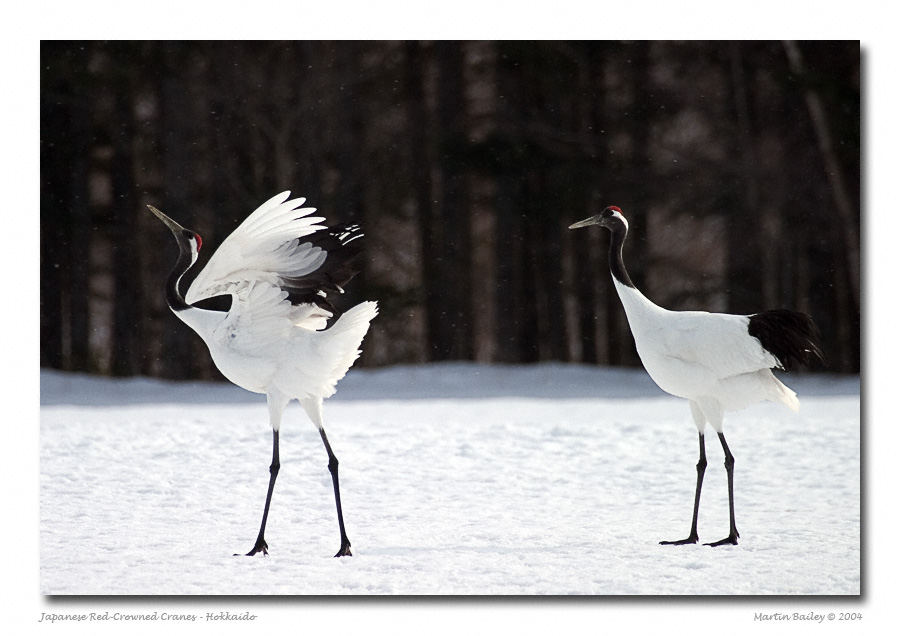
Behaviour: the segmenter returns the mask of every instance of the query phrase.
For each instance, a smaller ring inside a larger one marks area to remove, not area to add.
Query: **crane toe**
[[[345,556],[352,556],[350,549],[351,545],[348,541],[344,541],[341,546],[338,552],[335,554],[335,558]]]
[[[259,537],[252,550],[244,556],[253,556],[260,552],[262,552],[266,557],[268,554],[268,548],[267,544],[263,538]]]
[[[680,545],[695,544],[699,541],[697,536],[692,536],[685,539],[673,541],[659,541],[660,545]]]
[[[738,533],[730,533],[729,536],[721,540],[709,543],[705,543],[704,545],[715,547],[725,545],[738,545]]]

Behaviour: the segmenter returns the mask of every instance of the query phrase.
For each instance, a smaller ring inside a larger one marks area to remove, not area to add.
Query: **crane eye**
[[[202,244],[202,240],[199,234],[197,234],[187,229],[183,229],[182,232],[184,237],[189,241],[193,238],[197,244],[197,250],[199,251]]]

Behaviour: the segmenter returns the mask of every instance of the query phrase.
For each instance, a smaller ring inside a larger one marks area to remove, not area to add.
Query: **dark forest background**
[[[747,313],[781,306],[813,314],[821,329],[832,372],[860,371],[860,42],[54,42],[41,44],[41,366],[102,374],[219,378],[202,342],[165,306],[164,281],[178,254],[169,230],[145,210],[149,202],[204,237],[204,259],[259,204],[284,189],[304,198],[331,222],[360,222],[366,230],[363,270],[339,300],[339,309],[370,298],[382,308],[364,343],[363,365],[382,365],[447,360],[523,363],[552,360],[614,365],[640,364],[606,265],[608,233],[597,228],[570,233],[566,226],[613,204],[622,207],[632,226],[624,254],[633,280],[652,301],[669,308]]]

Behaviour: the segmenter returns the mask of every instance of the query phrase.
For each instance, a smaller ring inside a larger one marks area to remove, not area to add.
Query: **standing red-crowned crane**
[[[222,243],[182,297],[178,283],[196,261],[203,241],[197,233],[184,228],[151,205],[150,210],[170,228],[178,243],[180,255],[166,283],[166,299],[172,311],[204,340],[218,369],[233,383],[249,391],[266,394],[273,437],[273,453],[264,511],[256,543],[246,556],[269,552],[264,533],[275,482],[279,469],[279,430],[283,411],[290,400],[297,399],[318,429],[328,455],[341,540],[340,548],[335,556],[351,556],[351,544],[344,528],[338,476],[338,462],[326,436],[322,417],[323,399],[335,394],[335,386],[360,354],[359,347],[377,311],[377,303],[366,301],[345,312],[331,327],[325,328],[335,309],[326,299],[327,292],[338,292],[358,271],[352,263],[360,251],[359,240],[363,235],[358,225],[320,226],[324,218],[309,216],[315,208],[301,208],[306,199],[287,200],[290,193],[285,191],[262,204]],[[231,296],[231,308],[226,312],[209,310],[195,306],[199,301],[216,296]]]
[[[736,544],[739,535],[735,522],[733,484],[734,458],[726,442],[723,430],[724,411],[740,409],[765,400],[782,403],[795,411],[800,407],[796,394],[775,377],[772,368],[788,370],[815,357],[826,362],[820,346],[818,329],[809,316],[790,310],[773,310],[747,316],[695,311],[670,311],[653,304],[635,287],[626,271],[621,253],[629,226],[620,208],[611,205],[597,215],[571,225],[570,229],[600,224],[611,232],[609,264],[615,287],[623,305],[639,356],[647,372],[659,387],[670,394],[688,399],[692,415],[699,432],[699,455],[692,523],[689,536],[684,540],[659,542],[673,545],[692,544],[698,541],[697,522],[701,489],[706,465],[704,433],[708,423],[716,431],[725,455],[729,501],[730,532],[726,538],[706,545]]]

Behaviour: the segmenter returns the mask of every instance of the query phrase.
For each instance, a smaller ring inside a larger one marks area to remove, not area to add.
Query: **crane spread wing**
[[[329,292],[343,292],[342,288],[358,271],[353,262],[360,249],[361,228],[357,225],[337,225],[329,227],[320,224],[325,218],[310,216],[315,208],[302,208],[305,198],[287,200],[290,192],[284,192],[261,205],[222,243],[189,288],[185,299],[190,303],[221,295],[232,295],[232,306],[223,328],[231,329],[240,324],[245,333],[277,334],[279,329],[295,326],[316,330],[323,329],[335,310],[325,295]],[[228,339],[238,338],[236,331],[228,335]]]
[[[233,292],[235,287],[261,281],[276,285],[281,276],[301,277],[313,271],[323,263],[327,255],[310,244],[303,243],[302,238],[326,228],[317,224],[325,218],[309,216],[316,209],[300,207],[306,199],[287,200],[290,192],[284,192],[264,203],[247,218],[219,247],[191,285],[186,295],[186,301],[192,304],[205,298]]]

